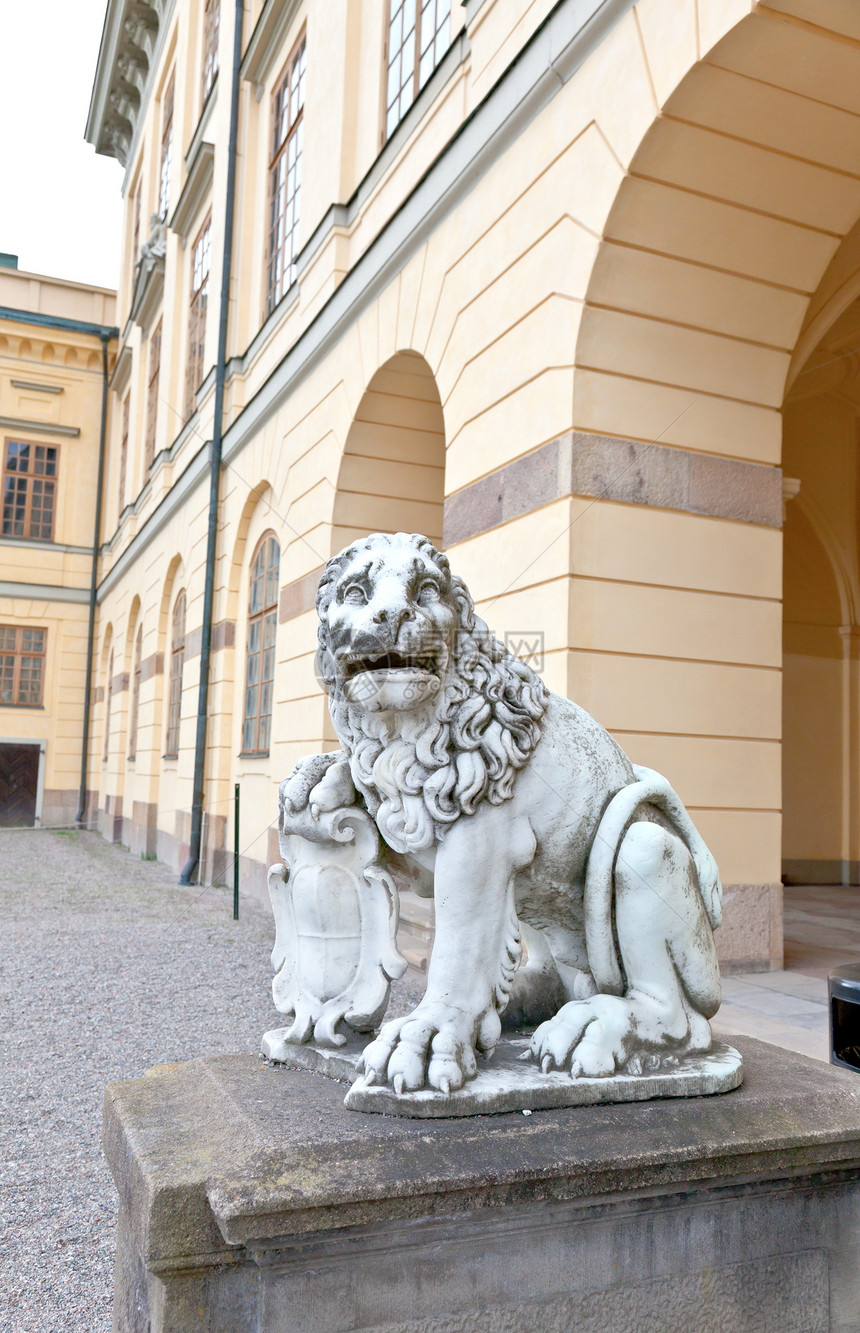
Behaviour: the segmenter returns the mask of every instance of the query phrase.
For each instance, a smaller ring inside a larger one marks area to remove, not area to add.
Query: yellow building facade
[[[115,293],[20,271],[11,256],[0,267],[0,444],[2,448],[3,500],[0,524],[0,824],[72,826],[78,812],[81,777],[89,613],[93,569],[98,475],[104,389],[116,353]]]
[[[719,860],[727,895],[720,950],[726,967],[779,967],[782,955],[781,879],[857,883],[860,878],[856,335],[860,328],[860,16],[839,0],[465,0],[252,0],[237,34],[237,10],[216,0],[109,0],[86,135],[125,166],[125,228],[99,580],[90,801],[109,836],[182,867],[190,841],[209,506],[209,441],[214,437],[225,219],[235,209],[223,377],[223,446],[215,559],[201,881],[221,877],[232,849],[231,794],[241,784],[243,882],[262,894],[266,865],[276,858],[276,785],[301,755],[335,743],[314,670],[316,582],[323,562],[353,536],[377,530],[420,530],[443,544],[490,626],[516,650],[537,654],[547,683],[594,713],[633,757],[669,775]]]

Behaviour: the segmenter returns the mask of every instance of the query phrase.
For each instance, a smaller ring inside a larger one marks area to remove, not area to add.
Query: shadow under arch
[[[860,533],[860,447],[860,298],[846,306],[839,299],[830,304],[838,313],[796,376],[783,408],[783,464],[789,494],[783,536],[783,694],[782,717],[783,833],[783,879],[790,884],[860,884]],[[826,304],[816,293],[812,309],[823,312]],[[839,254],[831,267],[848,271]],[[829,274],[822,286],[827,293]]]
[[[340,465],[332,517],[331,555],[358,538],[374,532],[419,531],[441,548],[443,537],[445,437],[442,405],[434,374],[424,357],[411,350],[401,350],[381,366],[372,377],[360,401],[348,433]]]

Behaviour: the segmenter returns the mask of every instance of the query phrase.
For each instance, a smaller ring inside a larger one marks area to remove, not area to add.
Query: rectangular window
[[[55,493],[58,464],[58,451],[56,447],[7,439],[4,460],[2,536],[47,540],[53,540]]]
[[[159,215],[163,220],[167,216],[173,148],[174,77],[172,74],[164,95],[162,111],[162,128],[161,155],[159,177]]]
[[[210,266],[211,234],[211,216],[205,222],[193,246],[191,294],[189,317],[188,353],[186,373],[186,392],[185,415],[188,419],[194,413],[196,393],[203,379],[205,324]]]
[[[42,703],[47,630],[43,629],[31,629],[0,624],[0,706],[38,706]]]
[[[118,516],[123,512],[126,483],[129,435],[130,393],[128,393],[123,401],[122,416],[122,430],[120,448],[120,459],[118,497]]]
[[[202,100],[204,104],[207,100],[212,89],[218,69],[218,45],[220,14],[220,0],[205,0],[204,15],[204,39],[202,93]]]
[[[391,135],[443,57],[450,43],[450,20],[451,0],[390,0],[388,36],[388,72],[386,96],[386,138]]]
[[[162,321],[160,320],[151,337],[149,355],[149,374],[147,392],[145,454],[145,466],[148,473],[153,464],[155,453],[157,414],[161,352]]]
[[[295,278],[295,258],[300,206],[306,42],[302,36],[290,58],[274,93],[272,154],[269,170],[269,219],[267,285],[267,314],[273,310]]]

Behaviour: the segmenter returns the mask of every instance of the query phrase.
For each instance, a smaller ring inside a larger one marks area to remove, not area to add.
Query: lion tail
[[[711,927],[715,930],[722,922],[722,888],[716,862],[675,791],[663,776],[651,769],[634,766],[635,781],[622,789],[611,799],[602,817],[589,855],[584,892],[585,935],[589,965],[600,993],[623,994],[624,982],[615,942],[612,919],[614,869],[622,839],[639,806],[649,804],[661,811],[690,851],[696,870],[699,890]]]

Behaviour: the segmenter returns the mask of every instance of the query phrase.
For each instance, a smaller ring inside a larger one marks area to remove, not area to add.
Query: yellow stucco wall
[[[44,741],[40,811],[42,824],[71,824],[76,812],[81,769],[83,703],[103,384],[102,343],[96,332],[81,332],[80,324],[111,328],[114,315],[114,293],[10,269],[0,269],[0,307],[11,313],[0,316],[0,443],[12,439],[56,447],[58,467],[52,541],[36,541],[0,535],[0,624],[47,629],[43,704],[38,707],[0,705],[0,742],[19,739]],[[109,346],[111,361],[116,347],[113,341]],[[49,322],[29,321],[30,315]]]
[[[821,823],[815,844],[799,832],[804,786],[788,783],[793,822],[783,850],[782,744],[803,749],[803,703],[833,658],[792,647],[785,688],[795,700],[783,724],[781,414],[787,380],[813,351],[860,266],[850,257],[860,200],[856,163],[860,78],[856,22],[835,0],[652,0],[616,5],[594,38],[577,37],[573,4],[454,4],[451,52],[387,146],[381,138],[384,4],[366,4],[297,4],[272,53],[241,82],[236,223],[215,609],[222,644],[213,656],[207,771],[207,875],[221,873],[233,782],[243,784],[242,850],[250,883],[272,857],[276,783],[305,752],[334,742],[314,673],[314,572],[350,534],[375,528],[424,527],[437,534],[442,497],[449,554],[497,634],[543,636],[546,679],[608,725],[634,759],[668,773],[718,857],[729,892],[721,947],[726,961],[768,966],[781,958],[781,860],[849,857]],[[162,90],[176,71],[175,145],[163,290],[145,320],[126,327],[112,415],[98,629],[101,672],[109,638],[126,673],[138,624],[152,673],[141,687],[138,756],[126,760],[128,691],[113,700],[108,761],[97,717],[91,762],[100,809],[121,800],[124,840],[180,864],[187,843],[199,655],[184,667],[180,757],[164,762],[171,605],[180,587],[187,589],[189,634],[201,626],[208,482],[201,450],[211,435],[213,380],[206,377],[190,420],[181,421],[192,241],[210,206],[214,221],[205,365],[213,365],[219,294],[232,32],[222,28],[220,86],[200,118],[200,3],[175,6],[127,163],[125,267],[118,298],[124,328],[134,287],[130,232],[139,187],[144,221],[155,206]],[[303,28],[308,62],[298,281],[268,320],[263,318],[267,171],[272,89]],[[273,529],[283,550],[273,737],[269,758],[239,757],[249,559],[259,536]],[[147,476],[143,456],[149,337],[160,317],[164,325],[155,466]],[[186,209],[187,154],[199,138],[215,145],[212,184]],[[117,496],[119,401],[131,391],[132,445],[124,512]],[[493,507],[497,475],[508,507]]]

